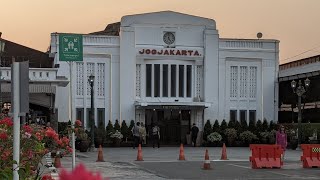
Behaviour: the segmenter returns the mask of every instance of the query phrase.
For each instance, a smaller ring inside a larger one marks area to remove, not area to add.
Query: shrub
[[[225,130],[226,138],[227,136],[227,140],[230,146],[231,145],[232,145],[235,140],[237,137],[237,131],[233,128],[228,128]]]
[[[211,132],[220,132],[220,128],[219,121],[217,120],[215,120],[215,122],[213,126],[213,131]]]
[[[275,130],[271,130],[268,135],[268,139],[270,144],[274,144],[276,140],[276,132],[278,131]]]
[[[234,120],[230,120],[228,123],[228,128],[235,128],[235,125],[236,121]]]
[[[207,136],[213,132],[212,127],[210,121],[211,120],[207,120],[207,121],[204,127],[203,136],[203,140],[207,141]]]
[[[264,119],[262,124],[262,128],[264,131],[269,129],[269,127],[268,123],[266,119]]]
[[[253,142],[253,141],[257,139],[257,136],[250,131],[245,131],[241,133],[240,134],[240,139],[244,142],[249,144]]]
[[[236,121],[235,124],[235,129],[239,135],[242,131],[243,133],[243,130],[239,121]]]
[[[249,122],[248,130],[252,132],[255,132],[256,130],[256,123],[254,119],[251,119]]]
[[[110,134],[110,137],[116,139],[122,139],[123,137],[123,136],[120,131],[116,130],[115,131],[115,132]]]
[[[263,143],[267,143],[267,142],[270,132],[264,131],[265,132],[260,132],[259,134],[260,138],[260,142]]]
[[[106,128],[106,136],[109,137],[110,137],[110,133],[113,133],[114,129],[112,124],[110,120],[109,120],[108,124]]]
[[[220,128],[221,132],[222,132],[226,131],[224,130],[228,128],[227,124],[225,120],[226,119],[224,119],[221,124]]]
[[[132,121],[131,119],[129,129],[128,128],[129,133],[129,137],[127,137],[131,140],[133,140],[133,136],[131,131],[135,124],[133,119]]]
[[[276,130],[276,124],[272,121],[270,121],[269,127],[269,131],[274,130]]]
[[[118,120],[116,120],[114,126],[114,130],[116,130],[120,131],[120,125]]]
[[[220,142],[222,140],[222,136],[217,132],[215,132],[211,133],[211,134],[207,136],[208,141],[211,142]]]
[[[121,132],[124,138],[125,139],[129,137],[129,133],[130,133],[129,129],[125,121],[126,120],[123,120],[121,126]]]
[[[261,120],[258,120],[256,124],[256,133],[263,132],[264,130],[263,129]]]
[[[241,130],[244,131],[248,130],[248,125],[246,120],[241,120]]]

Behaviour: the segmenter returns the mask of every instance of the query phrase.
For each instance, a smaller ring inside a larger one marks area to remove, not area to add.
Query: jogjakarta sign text
[[[202,50],[198,50],[184,49],[158,49],[145,48],[138,50],[138,52],[139,55],[143,55],[168,56],[178,56],[195,57],[202,57]]]

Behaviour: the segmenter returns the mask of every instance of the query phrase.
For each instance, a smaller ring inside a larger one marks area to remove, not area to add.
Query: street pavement
[[[301,151],[287,150],[285,155],[284,166],[280,169],[251,169],[251,165],[249,159],[251,152],[248,147],[227,147],[227,152],[228,160],[220,161],[222,147],[185,147],[184,150],[186,161],[179,161],[179,147],[163,147],[159,148],[145,147],[142,148],[143,161],[136,161],[137,155],[137,149],[126,147],[120,148],[103,148],[103,154],[105,162],[96,162],[98,152],[88,152],[84,153],[76,152],[76,164],[83,163],[89,169],[93,171],[99,171],[103,176],[112,179],[156,179],[154,180],[163,179],[320,179],[320,169],[316,168],[310,169],[303,169],[300,161]],[[205,149],[208,149],[211,163],[211,170],[202,170],[204,159]],[[71,157],[63,157],[61,160],[63,168],[71,171]]]

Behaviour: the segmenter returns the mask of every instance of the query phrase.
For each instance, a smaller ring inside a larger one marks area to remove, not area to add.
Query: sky
[[[320,54],[320,15],[319,10],[320,4],[320,0],[115,0],[9,0],[0,0],[0,32],[2,32],[2,38],[36,49],[42,51],[46,51],[49,46],[50,38],[50,33],[54,32],[77,33],[88,33],[103,30],[107,24],[120,21],[122,16],[143,13],[169,10],[214,19],[221,38],[244,38],[255,39],[258,32],[263,32],[263,39],[276,39],[280,41],[280,63],[284,63],[303,58]]]

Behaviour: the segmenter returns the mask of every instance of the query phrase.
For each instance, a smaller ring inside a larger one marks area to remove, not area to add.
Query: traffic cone
[[[227,157],[227,153],[225,143],[223,143],[222,153],[221,158],[221,160],[228,160]]]
[[[98,157],[96,162],[105,162],[103,158],[103,154],[102,147],[100,144],[98,152]]]
[[[55,157],[54,163],[54,167],[59,168],[63,167],[61,165],[60,154],[57,153]]]
[[[142,152],[141,144],[140,143],[138,149],[137,160],[135,161],[143,161]]]
[[[183,144],[181,144],[180,147],[179,160],[185,160],[184,149]]]
[[[211,169],[210,164],[209,156],[207,148],[205,154],[205,159],[203,167],[204,170],[210,170]]]

